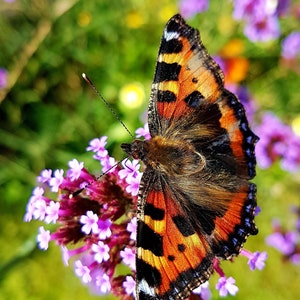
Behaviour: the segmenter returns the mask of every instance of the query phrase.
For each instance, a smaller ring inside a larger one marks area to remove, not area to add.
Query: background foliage
[[[157,52],[164,24],[178,9],[177,2],[165,0],[128,1],[118,0],[86,1],[67,0],[53,1],[40,0],[7,2],[0,0],[0,66],[8,70],[8,86],[0,91],[0,152],[0,207],[1,215],[0,258],[0,299],[96,299],[80,282],[71,269],[63,265],[59,249],[52,244],[46,254],[36,248],[35,237],[39,223],[22,223],[27,201],[36,182],[36,177],[43,168],[65,168],[68,161],[74,158],[84,162],[91,169],[97,171],[98,165],[89,165],[91,158],[84,150],[92,138],[108,134],[110,153],[120,160],[123,155],[119,148],[120,142],[131,141],[129,136],[81,77],[82,72],[86,72],[131,131],[142,125],[142,117],[147,105]],[[218,1],[214,0],[207,11],[189,20],[190,24],[200,29],[203,41],[211,54],[217,54],[233,37],[242,39],[245,44],[244,56],[250,61],[250,69],[245,82],[255,99],[259,110],[256,116],[257,120],[265,110],[271,110],[287,123],[296,124],[300,117],[299,94],[299,75],[295,71],[280,65],[280,40],[266,43],[250,43],[243,34],[241,23],[232,20],[232,5],[230,1]],[[236,278],[240,290],[235,299],[295,299],[300,296],[299,285],[299,267],[282,261],[280,254],[265,244],[265,237],[272,232],[271,222],[274,217],[279,217],[287,227],[292,226],[294,220],[289,215],[289,204],[299,204],[299,171],[292,175],[281,169],[276,163],[270,169],[258,170],[256,181],[259,188],[258,200],[263,212],[256,218],[261,234],[248,240],[247,247],[251,250],[268,251],[269,255],[266,268],[260,272],[249,271],[242,257],[233,264],[223,264],[224,268]],[[135,105],[131,105],[121,100],[120,91],[132,83],[142,88],[142,101]],[[287,33],[300,25],[288,19],[282,19],[282,30]]]

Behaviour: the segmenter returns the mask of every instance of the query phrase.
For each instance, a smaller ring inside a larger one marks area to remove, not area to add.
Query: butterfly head
[[[121,146],[122,150],[126,153],[131,157],[135,159],[139,159],[143,161],[145,158],[147,152],[148,146],[146,145],[148,145],[147,141],[137,140],[137,139],[130,143],[122,143]]]

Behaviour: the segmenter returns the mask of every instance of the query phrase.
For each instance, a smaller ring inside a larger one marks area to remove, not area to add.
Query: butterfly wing
[[[207,241],[201,236],[196,233],[191,223],[189,218],[185,213],[178,201],[179,195],[174,194],[171,190],[163,176],[152,170],[147,169],[143,176],[140,192],[140,199],[138,209],[137,260],[136,266],[137,294],[138,299],[185,299],[191,292],[195,288],[208,279],[212,271],[212,262],[213,254]]]
[[[188,26],[180,15],[175,15],[168,22],[164,30],[159,50],[148,112],[149,124],[149,129],[152,136],[161,135],[165,133],[166,129],[170,127],[170,124],[177,121],[188,113],[200,101],[204,99],[212,102],[216,100],[220,94],[219,86],[223,86],[223,74],[219,66],[214,62],[201,42],[198,30]]]

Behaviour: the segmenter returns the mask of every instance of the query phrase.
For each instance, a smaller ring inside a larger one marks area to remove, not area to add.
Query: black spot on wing
[[[149,216],[154,220],[163,220],[165,215],[165,211],[163,209],[157,208],[153,205],[149,203],[146,203],[144,209],[144,214]]]
[[[205,98],[204,97],[199,91],[194,91],[184,98],[184,100],[189,107],[195,108],[199,106]]]
[[[179,252],[184,252],[186,250],[186,246],[183,244],[178,244],[177,247]]]
[[[157,83],[165,81],[170,81],[175,80],[173,81],[178,81],[178,76],[180,72],[182,66],[177,63],[174,63],[158,62],[156,68],[156,70],[154,78],[154,83]]]
[[[172,39],[168,41],[167,40],[163,38],[162,41],[159,53],[162,54],[166,54],[179,53],[182,51],[183,45],[181,40],[176,39]]]
[[[175,102],[176,100],[176,96],[173,92],[169,91],[163,91],[159,90],[157,94],[157,101],[160,102],[168,102],[166,103]]]
[[[178,216],[174,216],[172,219],[178,229],[181,233],[182,235],[186,237],[194,234],[195,232],[195,231],[191,225],[186,219],[185,217],[181,215],[176,215]]]
[[[142,221],[138,221],[138,226],[137,233],[138,231],[137,247],[140,247],[146,250],[150,250],[154,255],[158,256],[162,256],[164,255],[163,250],[163,245],[162,236],[155,232],[147,225],[143,222]]]

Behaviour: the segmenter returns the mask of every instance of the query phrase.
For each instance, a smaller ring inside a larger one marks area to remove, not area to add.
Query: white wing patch
[[[180,36],[181,35],[177,32],[168,32],[165,28],[164,33],[164,37],[167,42],[173,39],[178,39]]]
[[[142,292],[147,295],[154,297],[156,296],[156,294],[153,287],[150,287],[148,283],[147,283],[145,279],[142,279],[139,283],[137,289],[137,293],[138,295],[141,291]]]

